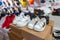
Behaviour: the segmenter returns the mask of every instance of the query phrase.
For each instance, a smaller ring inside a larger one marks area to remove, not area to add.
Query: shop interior
[[[60,0],[0,0],[0,40],[60,40],[60,26],[59,28],[60,24]]]

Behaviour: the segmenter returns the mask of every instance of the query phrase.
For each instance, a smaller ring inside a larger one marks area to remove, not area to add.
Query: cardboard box
[[[22,32],[23,37],[27,39],[28,40],[45,40],[45,39],[49,34],[50,36],[51,30],[51,26],[49,26],[47,25],[44,31],[38,32],[37,32],[33,30],[31,30],[25,27],[26,28],[20,29],[24,32]],[[26,37],[26,35],[27,35],[27,36]]]
[[[14,25],[10,26],[11,30],[12,31],[18,34],[18,35],[22,36],[22,31],[17,27],[17,26]],[[21,34],[21,35],[20,35],[20,34]]]
[[[12,31],[9,31],[9,34],[8,32],[10,40],[23,40],[23,38],[19,35]]]
[[[53,39],[52,35],[50,35],[44,40],[53,40]],[[25,38],[22,40],[27,40]],[[33,38],[33,40],[34,40],[34,39]]]
[[[52,34],[52,29],[53,29],[54,22],[51,20],[49,21],[49,24],[45,28],[43,31],[40,32],[36,32],[36,31],[28,29],[27,26],[23,27],[23,28],[19,28],[19,27],[17,27],[16,25],[12,24],[10,26],[11,26],[11,30],[17,34],[20,35],[24,38],[24,40],[47,40],[51,38],[45,39],[50,36],[49,35],[51,35]],[[52,37],[51,37],[52,38]]]
[[[50,36],[47,36],[45,40],[53,40],[52,34],[48,35]]]

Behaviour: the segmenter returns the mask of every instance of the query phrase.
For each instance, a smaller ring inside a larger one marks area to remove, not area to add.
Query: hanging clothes
[[[11,26],[10,25],[13,21],[15,17],[15,15],[13,13],[11,16],[7,16],[3,24],[2,23],[2,28],[6,27],[7,29]]]

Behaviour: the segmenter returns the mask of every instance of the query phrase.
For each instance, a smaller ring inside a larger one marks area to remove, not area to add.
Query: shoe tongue
[[[37,18],[35,18],[35,21],[37,21]]]
[[[44,18],[40,19],[44,22],[46,22],[46,19]]]
[[[24,18],[23,17],[21,21],[25,21],[29,18],[26,16]]]
[[[29,15],[28,15],[23,18],[28,19],[29,19]]]
[[[23,12],[20,14],[20,17],[24,17],[25,16]]]
[[[35,19],[36,21],[40,20],[39,17],[36,17]]]

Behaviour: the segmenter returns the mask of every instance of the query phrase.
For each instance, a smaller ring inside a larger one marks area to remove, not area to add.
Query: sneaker
[[[46,7],[41,7],[40,10],[43,10],[45,14],[44,15],[44,16],[48,16],[52,11],[51,12],[50,8]]]
[[[17,24],[17,20],[18,16],[15,16],[15,19],[13,20],[13,24]]]
[[[15,16],[15,18],[13,22],[13,24],[17,24],[17,23],[20,19],[21,21],[24,16],[24,13],[22,12],[19,16]]]
[[[45,28],[46,23],[46,19],[44,18],[43,18],[39,21],[38,22],[34,27],[34,30],[39,31],[43,31]]]
[[[36,18],[31,20],[28,25],[29,30],[30,29],[33,29],[34,25],[39,21],[37,20],[41,20],[37,17]]]
[[[27,25],[30,21],[30,16],[26,15],[28,16],[26,16],[17,22],[17,26],[19,27],[23,27]]]

